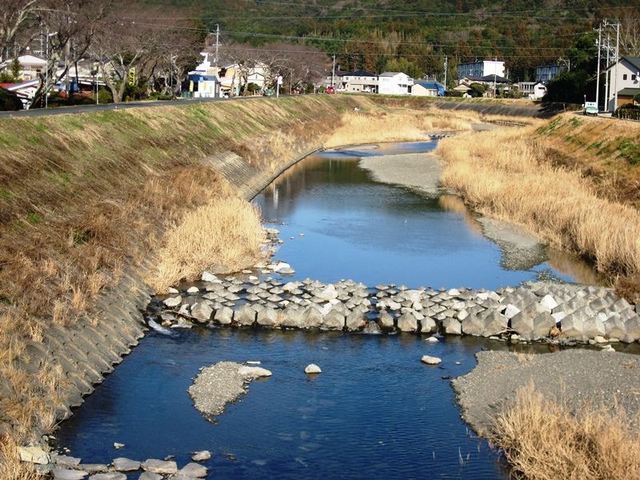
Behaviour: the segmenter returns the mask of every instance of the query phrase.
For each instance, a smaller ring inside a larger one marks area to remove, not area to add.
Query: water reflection
[[[372,285],[379,283],[395,283],[413,286],[495,288],[540,278],[554,278],[566,281],[590,281],[595,277],[586,274],[589,269],[574,259],[562,259],[557,251],[547,256],[547,249],[536,243],[525,250],[501,243],[499,247],[483,235],[484,229],[476,214],[468,210],[458,197],[444,194],[435,198],[402,187],[376,182],[368,171],[359,166],[360,157],[402,152],[429,152],[436,146],[435,141],[360,147],[327,152],[307,158],[287,171],[256,198],[266,222],[279,228],[284,244],[276,257],[291,264],[297,272],[294,278],[311,277],[330,282],[348,277]],[[394,158],[391,154],[388,159],[391,163]],[[546,260],[553,257],[553,263]]]

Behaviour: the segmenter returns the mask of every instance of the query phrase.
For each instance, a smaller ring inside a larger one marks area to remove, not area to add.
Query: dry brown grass
[[[491,439],[502,450],[514,471],[514,476],[535,480],[634,480],[640,478],[640,439],[630,425],[629,418],[616,407],[606,410],[583,406],[574,414],[567,405],[546,399],[531,384],[517,391],[514,402],[496,418]]]
[[[632,274],[640,270],[640,214],[633,208],[598,196],[591,182],[575,171],[555,166],[547,161],[545,148],[541,143],[532,139],[534,134],[532,127],[461,135],[441,142],[438,151],[446,162],[442,182],[461,193],[465,200],[479,210],[493,216],[520,224],[556,245],[593,259],[601,272]]]
[[[194,280],[205,270],[210,269],[223,272],[236,271],[253,266],[261,255],[261,244],[264,237],[258,209],[243,199],[237,198],[227,198],[216,200],[185,214],[180,224],[168,231],[165,246],[160,250],[157,271],[151,273],[147,282],[159,292],[165,292],[167,287],[177,284],[181,279]]]

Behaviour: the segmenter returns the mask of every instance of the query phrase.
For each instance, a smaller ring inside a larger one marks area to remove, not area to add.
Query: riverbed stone
[[[196,451],[192,453],[191,459],[196,462],[201,462],[206,461],[212,458],[212,453],[208,450],[203,450],[199,451]]]
[[[18,454],[21,461],[29,463],[40,464],[40,465],[49,464],[51,460],[50,454],[43,448],[39,446],[22,446],[18,448]]]
[[[257,324],[264,327],[274,327],[279,324],[278,313],[274,308],[266,307],[257,313]]]
[[[215,322],[221,325],[229,325],[232,323],[234,312],[230,307],[226,306],[222,306],[216,310],[214,317]]]
[[[234,320],[237,325],[247,327],[251,326],[255,323],[257,315],[256,309],[252,308],[249,304],[245,304],[235,311],[234,316]]]
[[[51,457],[51,462],[55,464],[60,467],[69,467],[76,468],[81,462],[80,458],[64,455],[57,454],[53,454]]]
[[[167,307],[172,308],[179,306],[182,302],[182,297],[179,295],[171,297],[167,298],[163,301],[163,302]]]
[[[205,301],[200,301],[191,306],[191,316],[196,320],[201,323],[208,323],[211,319],[213,314],[213,310],[209,302]]]
[[[462,335],[462,325],[460,321],[454,318],[448,318],[443,321],[443,327],[446,334],[457,335]]]
[[[352,332],[357,331],[363,330],[367,323],[366,315],[361,311],[355,310],[346,315],[345,325],[347,330]]]
[[[394,329],[394,318],[389,312],[385,310],[381,310],[379,314],[378,321],[380,328],[384,331],[390,331]]]
[[[344,314],[340,312],[335,309],[332,309],[324,316],[323,321],[322,328],[326,330],[343,330],[345,326],[346,318]]]
[[[149,459],[144,461],[141,465],[144,470],[148,472],[160,474],[165,475],[171,475],[177,473],[177,465],[175,461],[170,460],[168,461],[156,459]]]
[[[418,321],[414,313],[406,312],[398,317],[397,322],[397,328],[402,332],[414,332],[418,331]]]
[[[122,457],[120,457],[113,460],[112,465],[115,470],[122,472],[136,471],[140,469],[141,465],[141,462]]]
[[[207,471],[208,469],[204,466],[197,463],[189,463],[179,470],[172,478],[176,480],[189,480],[197,478],[203,478],[207,476]]]
[[[88,480],[127,480],[127,476],[123,473],[117,472],[108,472],[104,473],[98,473],[90,476]]]
[[[432,318],[428,317],[424,318],[423,318],[419,320],[420,327],[420,332],[423,334],[429,334],[434,332],[437,331],[437,323]]]
[[[381,334],[383,332],[382,331],[378,322],[371,320],[366,322],[366,325],[363,330],[363,333],[373,335]]]
[[[311,364],[307,365],[303,371],[307,374],[318,374],[322,373],[322,371],[320,367],[316,364]]]
[[[83,480],[88,476],[88,472],[80,470],[56,467],[51,470],[51,473],[53,477],[53,480]]]
[[[437,365],[441,363],[442,362],[441,358],[433,356],[425,355],[424,354],[421,358],[421,362],[426,364],[429,365]]]

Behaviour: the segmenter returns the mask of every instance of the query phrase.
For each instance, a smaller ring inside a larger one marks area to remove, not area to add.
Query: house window
[[[623,74],[623,80],[627,80],[628,75],[627,74]]]
[[[631,80],[634,81],[635,81],[637,77],[637,75],[633,74],[632,73]]]

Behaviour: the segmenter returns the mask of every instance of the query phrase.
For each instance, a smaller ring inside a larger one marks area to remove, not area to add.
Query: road
[[[15,111],[0,111],[0,118],[8,118],[35,117],[70,114],[87,113],[98,111],[107,111],[164,106],[205,103],[225,101],[230,101],[229,99],[213,98],[208,99],[190,99],[168,100],[125,102],[117,104],[84,105],[78,106],[60,107],[44,109],[38,109]],[[235,101],[246,101],[258,98],[266,98],[265,97],[236,97],[231,100]]]

